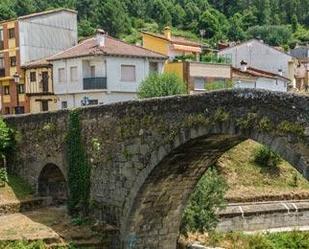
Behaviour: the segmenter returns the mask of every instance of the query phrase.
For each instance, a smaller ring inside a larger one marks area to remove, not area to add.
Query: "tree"
[[[218,18],[214,15],[208,10],[202,14],[202,15],[199,21],[199,29],[202,29],[206,31],[206,36],[207,38],[211,38],[216,35],[215,34],[219,32],[220,28],[219,26],[219,22]]]
[[[244,40],[246,36],[244,31],[242,28],[242,16],[238,13],[237,13],[231,18],[230,19],[230,27],[228,32],[228,36],[230,40],[236,41],[240,41]]]
[[[97,7],[96,13],[98,26],[99,25],[101,27],[111,35],[114,36],[119,37],[120,35],[128,32],[130,28],[130,21],[127,13],[121,1],[119,0],[108,0],[106,1],[100,1]]]
[[[201,179],[198,183],[195,190],[191,196],[188,204],[184,212],[182,220],[181,229],[181,233],[185,235],[189,232],[199,232],[204,233],[205,231],[209,231],[214,230],[218,222],[218,219],[216,213],[217,209],[221,209],[225,207],[225,201],[224,197],[226,192],[228,188],[227,184],[224,178],[218,174],[217,170],[211,167],[207,172]]]
[[[270,1],[268,0],[255,0],[256,10],[257,11],[256,14],[258,21],[259,24],[262,25],[266,25],[270,23],[271,18],[271,14]]]
[[[0,3],[0,20],[6,20],[12,18],[16,16],[15,12],[11,9],[9,5],[4,2],[5,3]]]
[[[175,74],[166,73],[162,74],[151,74],[147,79],[142,82],[139,88],[138,93],[139,98],[147,98],[165,96],[169,96],[181,94],[185,94],[186,92],[186,87],[185,83]]]
[[[81,20],[78,24],[78,33],[79,37],[85,37],[93,35],[95,32],[95,28],[93,27],[92,26],[91,22],[85,19]]]
[[[293,34],[294,33],[297,31],[298,25],[298,20],[296,15],[295,13],[292,17],[291,22]]]

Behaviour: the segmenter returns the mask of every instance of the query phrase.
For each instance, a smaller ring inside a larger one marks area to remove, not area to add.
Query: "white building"
[[[21,60],[21,66],[28,62],[49,56],[57,53],[73,46],[77,45],[77,12],[69,9],[57,9],[23,16],[18,18],[20,56]]]
[[[166,57],[162,55],[140,47],[128,44],[124,42],[111,37],[100,31],[96,37],[88,39],[73,47],[50,58],[53,66],[54,91],[58,98],[58,109],[73,108],[88,105],[104,104],[135,99],[137,96],[137,91],[140,83],[152,72],[162,73],[163,67]]]
[[[283,76],[290,79],[292,83],[296,83],[294,78],[296,65],[296,59],[290,55],[282,51],[272,47],[262,42],[254,39],[245,42],[232,47],[229,47],[219,51],[219,56],[229,56],[232,60],[232,66],[236,68],[240,68],[241,61],[246,61],[248,64],[248,66],[254,68],[277,74],[282,72]]]
[[[274,91],[287,92],[290,80],[282,75],[281,73],[277,74],[257,69],[251,67],[247,67],[247,63],[242,63],[242,64],[240,69],[236,68],[232,68],[232,77],[235,88],[263,89],[266,90]]]

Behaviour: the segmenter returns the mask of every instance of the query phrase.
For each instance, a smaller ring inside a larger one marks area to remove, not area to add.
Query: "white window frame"
[[[124,82],[136,82],[136,65],[134,65],[122,64],[121,67],[121,81]],[[134,79],[129,79],[124,77],[124,71],[123,73],[124,68],[133,68],[134,70]]]

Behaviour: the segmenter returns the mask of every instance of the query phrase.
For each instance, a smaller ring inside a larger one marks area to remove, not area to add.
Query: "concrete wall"
[[[309,225],[309,201],[283,201],[281,202],[249,203],[231,204],[227,206],[227,208],[219,213],[220,221],[217,227],[217,231],[225,232],[236,231],[255,231],[271,229],[286,228],[295,228]]]
[[[273,91],[287,92],[287,82],[279,79],[274,79],[264,78],[260,77],[255,80],[238,79],[234,80],[235,88],[247,88],[252,89],[256,88],[257,89],[261,89]]]
[[[69,48],[77,44],[77,13],[69,11],[63,11],[31,17],[19,20],[20,44],[21,63],[22,65],[30,61],[46,57]]]
[[[190,195],[202,175],[224,152],[248,138],[252,139],[268,146],[280,155],[309,179],[309,98],[301,95],[262,91],[233,90],[231,91],[218,91],[197,95],[180,96],[119,103],[94,107],[82,108],[80,112],[83,142],[91,168],[91,191],[92,215],[100,221],[115,226],[115,232],[111,236],[110,244],[105,247],[112,249],[128,248],[132,238],[135,242],[136,249],[175,249],[178,237],[182,213]],[[57,112],[6,118],[7,123],[18,130],[19,136],[15,154],[8,164],[11,172],[21,176],[33,185],[37,185],[38,177],[44,166],[51,163],[57,165],[66,176],[67,172],[66,149],[66,135],[68,131],[68,111]],[[277,128],[283,121],[297,124],[304,128],[304,134],[300,137],[292,133],[282,132]],[[260,126],[260,120],[269,118],[271,124],[266,130]],[[246,126],[242,126],[241,117],[246,121],[249,115],[257,117]]]

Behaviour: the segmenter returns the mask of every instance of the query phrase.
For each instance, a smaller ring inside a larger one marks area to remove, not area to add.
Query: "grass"
[[[1,204],[1,200],[7,202],[26,199],[32,196],[33,192],[33,190],[29,184],[19,177],[11,175],[8,175],[8,183],[5,184],[5,187],[0,187],[0,195],[1,197],[0,202]]]
[[[200,236],[202,235],[190,235],[190,241],[196,241],[197,239],[203,244],[207,246],[218,247],[222,247],[226,249],[290,249],[305,249],[309,248],[309,232],[291,231],[293,232],[273,233],[259,234],[249,235],[242,233],[237,232],[225,233],[227,234],[219,233],[212,233],[208,235]]]
[[[48,249],[49,247],[42,241],[36,241],[32,242],[24,241],[17,241],[15,242],[0,242],[0,249]],[[78,248],[73,245],[67,245],[69,246],[64,246],[54,247],[52,248],[61,249],[76,249]]]
[[[254,162],[254,158],[255,152],[259,149],[261,145],[251,140],[247,140],[224,154],[218,161],[218,166],[220,173],[222,173],[228,184],[229,188],[226,197],[229,198],[248,198],[261,196],[280,195],[287,195],[305,193],[309,193],[309,182],[294,168],[287,162],[282,160],[277,167],[262,167]]]

